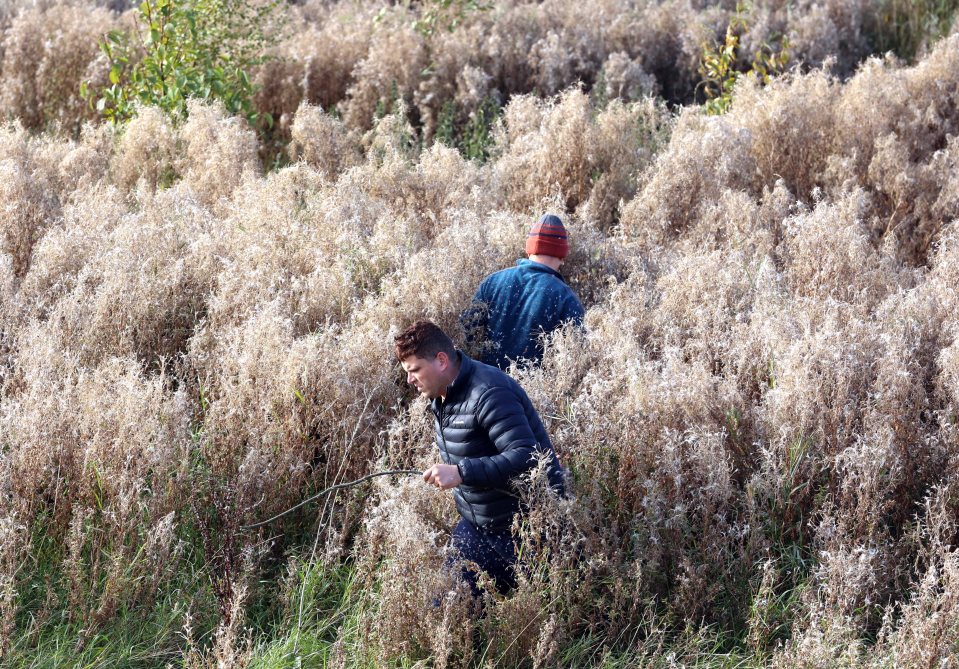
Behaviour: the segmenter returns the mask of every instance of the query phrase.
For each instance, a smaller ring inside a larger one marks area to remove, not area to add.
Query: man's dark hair
[[[444,352],[452,359],[456,353],[454,345],[449,336],[433,322],[426,320],[419,320],[394,338],[396,356],[401,361],[411,356],[415,356],[425,359],[433,359],[440,352]]]

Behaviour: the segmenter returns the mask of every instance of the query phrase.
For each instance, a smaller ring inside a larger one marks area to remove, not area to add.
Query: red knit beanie
[[[562,222],[558,216],[550,214],[544,214],[531,228],[527,236],[525,247],[526,255],[546,255],[564,259],[568,254],[569,249],[567,239],[567,232]]]

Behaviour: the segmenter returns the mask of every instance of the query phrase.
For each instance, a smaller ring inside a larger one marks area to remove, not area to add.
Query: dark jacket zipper
[[[443,419],[443,401],[437,401],[438,409],[436,413],[441,438],[442,448],[446,457],[446,464],[452,464],[445,438],[444,424]],[[471,504],[461,492],[460,496],[468,507],[472,518],[473,527],[480,528],[475,516],[475,513]]]

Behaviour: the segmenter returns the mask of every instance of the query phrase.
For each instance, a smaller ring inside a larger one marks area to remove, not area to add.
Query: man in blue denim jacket
[[[558,271],[568,253],[567,231],[559,217],[548,213],[538,220],[528,234],[525,247],[529,259],[519,259],[514,267],[496,272],[483,280],[462,319],[469,341],[482,342],[481,362],[506,370],[513,360],[537,365],[543,357],[542,337],[569,321],[578,325],[582,323],[585,309]]]

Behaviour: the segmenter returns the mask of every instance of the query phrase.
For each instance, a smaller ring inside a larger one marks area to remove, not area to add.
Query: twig
[[[353,487],[365,481],[378,476],[395,475],[422,475],[420,470],[403,469],[401,470],[394,470],[382,471],[369,474],[359,479],[352,481],[331,486],[314,495],[294,506],[268,519],[249,525],[244,525],[239,529],[248,530],[256,529],[271,523],[276,520],[335,490]]]

